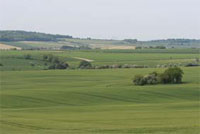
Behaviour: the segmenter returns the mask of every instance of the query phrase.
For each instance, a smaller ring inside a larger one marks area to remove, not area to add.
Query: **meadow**
[[[164,68],[122,69],[84,70],[59,70],[51,71],[47,70],[39,71],[3,71],[0,73],[1,77],[0,104],[0,133],[5,134],[53,134],[57,133],[62,134],[89,134],[99,133],[106,134],[115,133],[122,134],[126,133],[147,134],[199,134],[200,130],[199,84],[200,76],[199,67],[192,67],[190,68],[182,68],[184,72],[183,84],[135,86],[132,82],[132,78],[137,74],[145,74],[154,71],[163,72]]]
[[[160,49],[114,50],[67,50],[63,51],[49,50],[42,50],[0,51],[0,81],[0,133],[5,134],[53,134],[57,133],[62,134],[92,134],[96,133],[109,134],[122,134],[126,133],[145,134],[199,134],[200,130],[200,105],[199,100],[200,93],[199,89],[200,75],[200,67],[184,67],[185,64],[191,63],[195,63],[199,64],[199,49],[193,49]],[[183,84],[165,84],[138,86],[134,85],[132,81],[134,76],[140,74],[147,74],[155,71],[162,72],[167,68],[156,68],[157,65],[169,65],[172,64],[180,65],[184,72]],[[110,65],[122,65],[127,64],[148,66],[148,68],[94,69],[78,69],[78,65],[82,59],[90,59],[93,66]],[[47,70],[50,63],[43,60],[43,56],[51,54],[68,63],[70,67],[66,70]],[[30,59],[25,58],[26,55],[31,55]]]
[[[164,65],[175,64],[184,66],[186,64],[191,63],[195,63],[197,58],[199,59],[200,57],[199,53],[199,49],[171,49],[161,50],[149,49],[146,49],[142,50],[83,50],[69,51],[71,50],[65,51],[33,51],[29,50],[17,51],[1,51],[0,53],[0,57],[1,61],[0,62],[4,66],[0,66],[0,70],[4,71],[15,70],[42,70],[47,68],[46,62],[42,61],[42,59],[43,55],[48,54],[52,54],[59,57],[61,59],[66,62],[70,65],[70,68],[77,68],[81,60],[80,58],[85,58],[93,61],[92,65],[96,66],[107,65],[112,65],[116,64],[121,65],[127,64],[138,65],[144,65],[150,67],[155,67],[158,65]],[[24,59],[24,55],[28,55],[27,54],[31,55],[33,59]],[[35,64],[32,67],[31,64]]]

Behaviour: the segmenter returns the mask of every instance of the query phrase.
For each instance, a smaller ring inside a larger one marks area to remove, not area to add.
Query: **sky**
[[[42,32],[56,34],[61,34],[70,35],[83,38],[89,37],[103,39],[101,38],[110,39],[125,39],[129,38],[143,40],[163,39],[172,38],[185,38],[200,39],[200,0],[0,0],[0,30],[21,30]]]

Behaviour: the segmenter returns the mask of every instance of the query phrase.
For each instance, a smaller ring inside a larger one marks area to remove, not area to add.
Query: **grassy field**
[[[132,133],[141,134],[199,134],[200,130],[200,108],[199,97],[200,93],[199,88],[200,74],[200,67],[183,68],[184,72],[183,84],[168,85],[134,86],[131,79],[137,74],[145,74],[154,71],[162,72],[165,69],[155,69],[151,68],[141,69],[116,69],[94,70],[65,70],[61,71],[57,70],[53,71],[3,71],[0,73],[1,77],[0,104],[0,132],[3,134],[53,134],[57,133],[62,134],[70,133],[79,134],[92,134],[96,133],[109,134],[111,133],[116,134]]]
[[[42,58],[44,54],[52,54],[59,57],[70,65],[70,67],[74,68],[78,67],[80,61],[81,60],[76,57],[83,58],[93,60],[92,65],[96,66],[105,65],[110,65],[117,64],[121,65],[128,64],[141,65],[145,65],[150,67],[154,67],[158,65],[178,64],[182,64],[183,65],[189,63],[194,63],[196,58],[200,58],[199,51],[199,49],[171,49],[163,50],[146,49],[142,50],[103,50],[105,51],[99,50],[93,50],[85,51],[81,50],[77,51],[1,51],[0,54],[0,62],[4,66],[0,66],[0,70],[42,70],[47,68],[44,61],[42,61]],[[23,58],[25,54],[29,54],[31,55],[33,59],[29,60],[27,60]],[[30,65],[34,63],[34,67]]]
[[[198,53],[192,53],[188,54],[182,53],[152,53],[140,52],[142,53],[134,52],[134,51],[131,53],[123,53],[119,52],[119,53],[114,52],[116,53],[105,51],[107,52],[97,51],[92,51],[86,52],[82,51],[78,51],[74,52],[68,52],[58,53],[56,54],[62,57],[72,57],[70,58],[76,57],[80,57],[89,59],[94,60],[93,64],[95,65],[99,65],[122,64],[133,64],[140,65],[155,66],[159,64],[181,63],[183,63],[194,62],[196,57],[200,57]]]

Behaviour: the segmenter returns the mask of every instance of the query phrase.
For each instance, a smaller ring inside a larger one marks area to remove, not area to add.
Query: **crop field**
[[[149,1],[129,0],[125,1],[121,0],[96,0],[92,1],[70,0],[6,0],[2,0],[0,8],[0,126],[0,134],[200,134],[200,44],[199,29],[200,25],[198,15],[200,0],[183,1],[177,0]]]
[[[96,66],[103,65],[111,65],[115,64],[122,65],[126,64],[143,65],[150,67],[155,67],[158,65],[167,65],[172,64],[183,65],[189,63],[195,63],[197,58],[200,58],[199,51],[199,49],[168,49],[166,50],[111,50],[91,50],[63,51],[27,51],[29,50],[23,51],[1,51],[0,53],[0,57],[1,61],[0,62],[4,66],[0,66],[0,70],[42,70],[46,68],[48,63],[45,63],[42,59],[43,55],[47,54],[51,54],[57,56],[61,59],[69,64],[71,68],[75,68],[78,67],[79,63],[80,63],[81,59],[88,59],[88,61],[92,61],[92,65]],[[33,59],[24,59],[23,56],[28,54],[31,55]],[[35,64],[32,67],[31,64]]]
[[[190,68],[183,68],[184,73],[183,84],[140,86],[133,85],[132,78],[137,74],[145,74],[154,71],[163,72],[164,69],[147,68],[145,69],[116,69],[94,70],[68,70],[58,71],[60,70],[50,71],[46,70],[40,71],[3,71],[0,73],[1,77],[0,104],[0,132],[3,134],[37,134],[74,133],[89,134],[100,133],[104,134],[117,133],[122,134],[126,133],[147,134],[199,134],[200,129],[199,84],[200,76],[199,67],[194,67]]]
[[[0,133],[5,134],[53,134],[57,133],[62,134],[92,134],[96,133],[107,134],[122,134],[126,133],[145,134],[199,134],[200,130],[200,67],[184,67],[185,64],[192,63],[199,64],[199,49],[169,49],[163,50],[145,49],[139,50],[68,50],[64,51],[48,50],[42,50],[0,51],[0,81]],[[172,64],[180,65],[184,72],[183,84],[164,84],[140,86],[134,85],[132,81],[135,75],[142,74],[147,74],[156,71],[160,73],[167,68],[156,68],[157,65],[169,65]],[[127,69],[123,68],[113,69],[78,69],[79,64],[81,60],[89,61],[93,66],[110,65],[122,65],[127,64],[148,66],[148,68],[131,68]],[[65,70],[48,70],[49,62],[43,60],[43,56],[50,54],[57,57],[70,65],[69,69]],[[26,58],[27,54],[31,57]]]
[[[12,46],[10,45],[8,45],[0,43],[0,50],[5,50],[12,49],[16,49],[21,50],[21,48]]]
[[[19,47],[26,49],[37,48],[49,48],[47,49],[59,48],[63,46],[72,46],[76,47],[81,46],[88,46],[92,48],[103,48],[104,48],[104,50],[106,45],[108,48],[116,46],[116,45],[119,46],[123,47],[125,45],[133,46],[135,44],[124,44],[124,43],[120,41],[108,40],[98,40],[92,39],[94,40],[80,39],[64,39],[66,40],[58,41],[27,41],[23,41],[5,42],[1,42],[9,45]]]
[[[118,53],[106,52],[98,51],[96,52],[93,51],[89,52],[78,52],[64,53],[66,52],[60,53],[58,53],[56,54],[62,57],[72,57],[70,58],[77,57],[81,57],[89,59],[94,60],[93,64],[99,65],[112,64],[130,64],[143,65],[154,66],[158,64],[162,64],[179,63],[184,63],[191,62],[195,61],[195,58],[199,57],[199,55],[198,53],[194,54],[182,54],[164,53]]]

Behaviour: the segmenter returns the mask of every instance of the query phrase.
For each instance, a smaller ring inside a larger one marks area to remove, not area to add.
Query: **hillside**
[[[56,41],[60,39],[58,38],[72,38],[72,36],[64,35],[58,35],[48,34],[36,32],[19,31],[0,31],[0,41]]]
[[[172,65],[184,66],[188,64],[199,64],[200,62],[197,62],[198,59],[200,59],[199,51],[200,49],[169,49],[157,50],[153,49],[145,50],[140,49],[138,50],[78,50],[70,51],[72,50],[64,51],[48,51],[44,50],[36,51],[27,50],[21,51],[1,51],[0,56],[1,61],[0,62],[3,66],[0,66],[0,70],[4,71],[13,70],[43,70],[48,68],[51,63],[43,60],[43,55],[53,55],[58,57],[69,64],[69,68],[73,69],[77,68],[81,60],[86,59],[91,59],[88,61],[92,61],[92,64],[94,67],[101,68],[108,65],[113,66],[119,65],[122,67],[128,68],[127,65],[133,65],[151,67],[164,67]],[[26,55],[31,55],[29,59],[25,58]]]
[[[2,134],[53,134],[57,133],[62,134],[126,134],[130,133],[139,134],[199,134],[199,77],[198,73],[200,68],[183,68],[185,75],[184,74],[183,84],[165,85],[160,85],[136,86],[132,84],[132,79],[135,74],[145,74],[154,71],[162,72],[164,69],[128,69],[106,70],[97,70],[45,71],[8,71],[0,73],[2,80],[1,82],[0,103],[1,114],[0,127]]]
[[[179,48],[199,48],[200,46],[200,40],[194,39],[164,39],[156,40],[144,41],[140,41],[136,39],[112,40],[114,39],[103,39],[81,38],[73,38],[72,36],[66,35],[50,34],[34,32],[20,31],[0,31],[0,43],[18,47],[19,47],[23,49],[56,49],[73,47],[75,49],[128,49],[153,48],[157,49],[174,48],[172,47]]]

